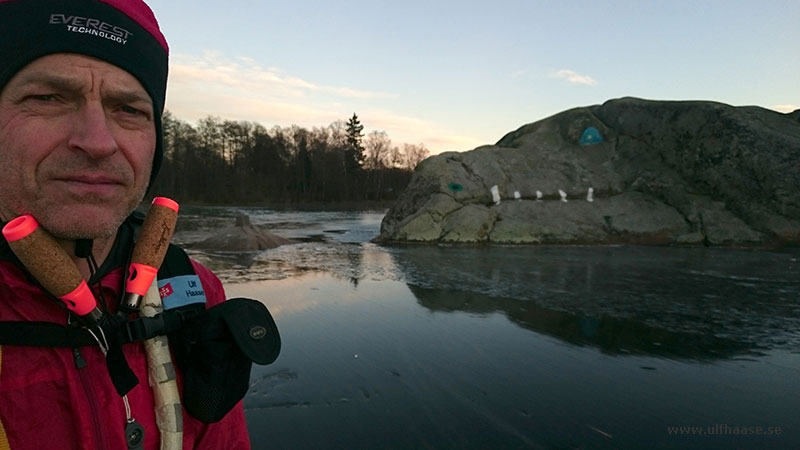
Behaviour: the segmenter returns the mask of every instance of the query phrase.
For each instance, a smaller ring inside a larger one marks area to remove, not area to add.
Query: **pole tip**
[[[176,212],[178,212],[179,207],[178,203],[171,199],[166,197],[154,197],[152,204],[155,205],[166,207]]]
[[[26,237],[35,231],[39,224],[32,215],[27,214],[17,217],[4,226],[2,232],[8,242],[16,241]]]

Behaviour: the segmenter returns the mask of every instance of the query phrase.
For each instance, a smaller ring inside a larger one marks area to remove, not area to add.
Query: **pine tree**
[[[345,162],[347,171],[351,173],[360,169],[363,165],[365,161],[365,156],[364,147],[362,142],[363,134],[363,126],[360,122],[355,112],[346,125],[346,142],[347,146],[345,150]]]

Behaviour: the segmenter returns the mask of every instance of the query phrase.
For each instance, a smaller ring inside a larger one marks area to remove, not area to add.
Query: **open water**
[[[299,243],[263,252],[231,253],[192,249],[190,253],[214,269],[222,277],[229,297],[244,296],[259,299],[268,306],[282,334],[281,356],[272,366],[254,366],[244,407],[254,449],[800,449],[800,249],[767,250],[641,247],[637,246],[569,247],[462,247],[428,246],[383,247],[368,242],[378,233],[382,212],[291,212],[252,208],[188,208],[182,209],[176,241],[192,245],[215,228],[232,223],[234,214],[247,213],[255,224]]]

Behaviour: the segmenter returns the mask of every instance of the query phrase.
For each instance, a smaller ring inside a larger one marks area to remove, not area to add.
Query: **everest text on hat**
[[[126,44],[128,39],[133,33],[123,28],[109,24],[100,20],[86,17],[74,16],[68,16],[64,14],[51,14],[49,24],[66,24],[67,30],[71,32],[88,34],[111,40],[122,44]]]

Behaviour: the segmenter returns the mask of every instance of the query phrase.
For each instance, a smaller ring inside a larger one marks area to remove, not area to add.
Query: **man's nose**
[[[70,148],[82,151],[94,159],[100,159],[109,156],[117,151],[118,147],[115,139],[110,128],[105,109],[101,103],[97,101],[88,101],[80,106],[78,112],[75,116],[72,135],[69,141]]]

